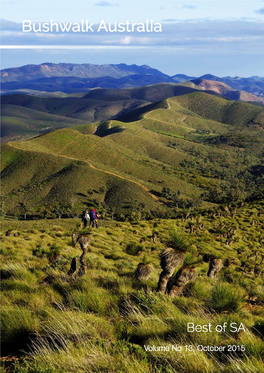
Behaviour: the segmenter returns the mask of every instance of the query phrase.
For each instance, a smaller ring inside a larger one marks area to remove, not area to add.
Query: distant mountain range
[[[237,93],[232,93],[230,98],[239,100],[263,102],[264,94],[264,78],[255,76],[248,78],[226,76],[222,78],[209,74],[199,77],[189,76],[182,74],[178,74],[171,76],[164,74],[158,70],[145,65],[140,66],[134,65],[118,64],[102,65],[61,63],[57,64],[49,63],[44,63],[39,65],[29,65],[16,68],[12,68],[1,70],[1,78],[2,84],[1,91],[3,94],[12,93],[22,93],[36,95],[45,95],[46,92],[52,93],[56,92],[71,93],[87,92],[95,88],[104,88],[111,89],[130,88],[156,84],[159,83],[168,83],[181,84],[191,81],[197,86],[197,79],[223,83],[229,88],[225,91],[244,91],[262,99],[260,100],[255,99],[251,96],[247,97],[245,94]],[[198,81],[198,85],[202,89],[203,84]]]
[[[28,81],[45,78],[58,77],[73,77],[85,79],[89,78],[91,79],[105,77],[110,77],[118,79],[124,77],[136,74],[146,75],[147,74],[155,76],[169,77],[158,70],[145,65],[139,66],[138,65],[114,64],[95,65],[91,64],[79,64],[61,63],[57,64],[51,63],[44,63],[39,65],[28,65],[16,68],[10,68],[1,70],[1,78],[3,83],[11,82],[18,81],[16,82]]]

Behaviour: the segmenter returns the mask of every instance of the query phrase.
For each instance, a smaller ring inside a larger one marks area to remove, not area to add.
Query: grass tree
[[[86,263],[86,257],[88,249],[88,247],[91,238],[90,233],[86,234],[81,234],[77,232],[73,232],[72,237],[72,241],[74,248],[78,242],[83,252],[80,258],[81,266],[79,270],[79,276],[85,275],[87,266]]]
[[[163,250],[161,254],[160,260],[160,264],[163,270],[160,275],[158,285],[158,291],[164,293],[166,292],[167,284],[169,279],[173,274],[176,268],[183,262],[184,258],[184,254],[187,250],[189,243],[185,236],[180,232],[175,229],[169,232],[169,238],[167,241],[167,245],[168,247]]]

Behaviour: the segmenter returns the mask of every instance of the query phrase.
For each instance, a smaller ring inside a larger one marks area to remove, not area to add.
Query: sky
[[[84,0],[67,1],[63,0],[1,0],[1,68],[17,67],[22,65],[49,62],[91,63],[96,64],[124,63],[141,65],[146,64],[169,75],[181,73],[193,76],[199,76],[209,73],[220,76],[264,76],[264,0],[234,0],[226,1],[212,0],[208,1],[192,0],[149,1],[141,0],[96,0],[92,1]],[[144,23],[149,20],[162,25],[162,33],[39,33],[22,33],[22,20],[34,22],[80,22],[84,20],[97,24],[103,20],[107,23],[123,22]]]

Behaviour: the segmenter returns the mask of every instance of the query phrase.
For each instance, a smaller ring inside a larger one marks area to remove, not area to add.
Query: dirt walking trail
[[[81,161],[87,163],[91,168],[104,173],[114,176],[119,178],[133,183],[139,186],[147,192],[154,200],[159,201],[158,197],[151,193],[149,189],[147,187],[140,183],[134,180],[121,176],[110,171],[107,171],[99,168],[95,166],[90,162],[84,159],[81,159],[68,156],[60,154],[62,150],[61,150],[57,153],[47,153],[41,152],[45,154],[50,154],[55,156],[72,160],[77,161]],[[19,150],[24,150],[14,145],[13,143],[9,142],[7,144],[12,147]]]
[[[143,115],[144,116],[142,117],[147,119],[147,116],[153,112],[153,111],[158,110],[156,108],[148,112]],[[166,99],[167,105],[168,105],[167,109],[171,109],[171,106],[168,99]],[[162,123],[164,123],[163,121]]]

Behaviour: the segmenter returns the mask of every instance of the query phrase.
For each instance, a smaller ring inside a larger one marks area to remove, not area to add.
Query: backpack
[[[90,218],[91,220],[95,220],[96,218],[95,212],[92,210],[90,212]]]
[[[82,220],[86,219],[85,218],[85,216],[86,212],[84,211],[83,211],[82,216]]]

